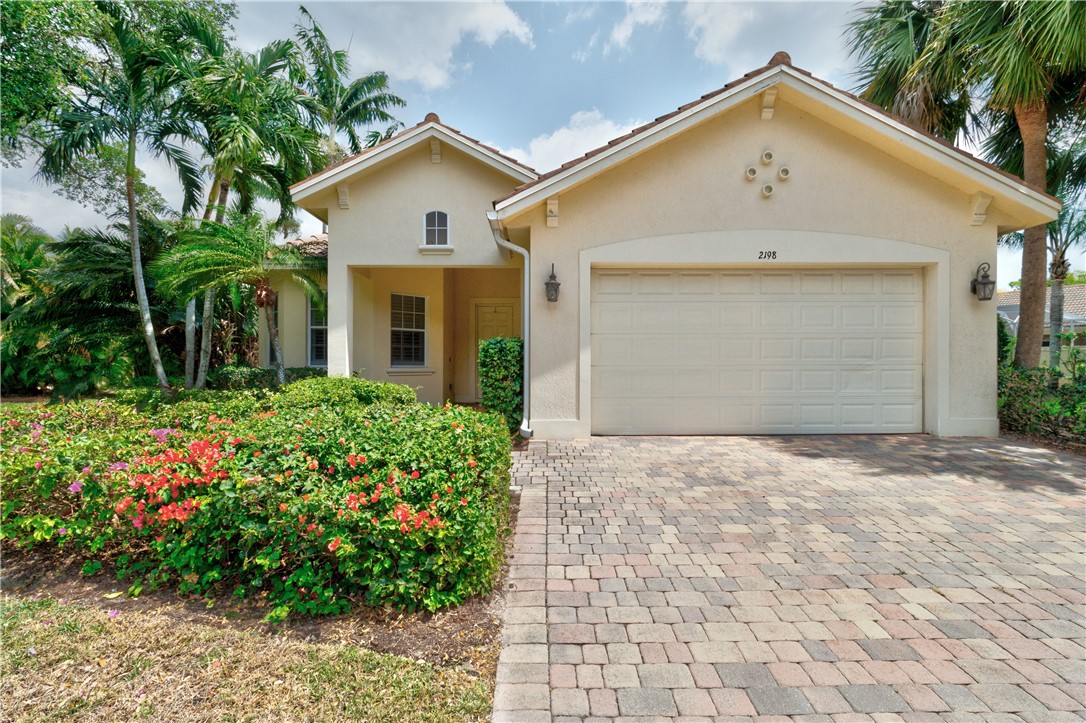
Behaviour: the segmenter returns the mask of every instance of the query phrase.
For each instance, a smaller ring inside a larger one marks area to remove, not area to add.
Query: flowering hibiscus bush
[[[111,555],[121,569],[146,585],[175,580],[182,591],[204,592],[226,584],[236,596],[262,596],[271,607],[270,620],[292,613],[320,614],[344,611],[351,600],[433,610],[490,590],[501,560],[508,510],[509,438],[499,417],[457,407],[378,404],[309,405],[276,403],[276,396],[242,402],[233,416],[207,412],[205,400],[162,405],[151,414],[111,401],[4,410],[2,538],[24,547],[51,541],[96,557]],[[320,383],[327,395],[350,396],[362,380],[339,380],[348,390],[327,388],[328,380],[307,380],[296,384]]]

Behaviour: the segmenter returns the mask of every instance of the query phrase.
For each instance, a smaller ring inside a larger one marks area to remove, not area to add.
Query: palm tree
[[[41,274],[49,262],[48,246],[55,241],[48,233],[33,224],[29,217],[13,214],[4,214],[0,220],[0,318],[6,317],[19,305],[31,299],[44,295],[45,289],[41,282]]]
[[[856,34],[852,49],[860,55],[862,79],[885,78],[887,86],[899,84],[896,92],[907,95],[923,88],[928,97],[921,105],[934,108],[982,97],[987,111],[1014,117],[1022,142],[1022,174],[1026,183],[1043,190],[1049,186],[1046,157],[1051,106],[1076,101],[1081,115],[1083,86],[1086,79],[1086,4],[1065,0],[1049,2],[964,0],[960,2],[898,2],[880,4],[879,8],[897,8],[898,15],[888,11],[890,28],[897,22],[898,32],[880,31],[877,11],[861,10],[861,18],[849,28]],[[1044,224],[1024,230],[1021,317],[1015,363],[1024,367],[1038,366],[1043,329],[1046,250]],[[923,20],[923,30],[912,45],[902,40],[901,15],[906,15],[915,29],[917,16]],[[880,76],[877,65],[896,58],[899,69],[909,62],[908,70]],[[945,120],[954,114],[932,113],[930,119]],[[959,114],[963,130],[968,113]]]
[[[46,249],[51,263],[36,275],[40,291],[18,306],[5,320],[3,351],[5,384],[14,378],[27,387],[52,388],[55,396],[70,397],[94,390],[103,385],[130,382],[134,375],[151,370],[150,359],[145,351],[131,271],[129,230],[125,223],[117,223],[106,229],[77,229],[66,231],[58,241],[50,240]],[[141,249],[148,262],[173,242],[171,225],[141,214],[138,227]],[[170,310],[164,307],[151,284],[148,293],[152,318],[159,329],[166,325]]]
[[[256,215],[242,216],[235,214],[229,225],[212,222],[187,226],[181,230],[181,243],[157,261],[153,269],[161,294],[178,297],[228,284],[244,285],[252,290],[256,306],[265,318],[279,385],[286,381],[281,344],[276,321],[271,312],[276,305],[278,296],[271,284],[273,273],[282,272],[319,304],[323,306],[324,295],[318,277],[326,271],[325,260],[301,254],[290,245],[279,246],[274,243],[276,224],[264,221]]]
[[[1063,340],[1060,336],[1063,328],[1064,314],[1064,283],[1070,272],[1070,262],[1067,257],[1072,248],[1086,246],[1086,198],[1067,199],[1057,219],[1047,224],[1047,251],[1051,258],[1048,265],[1050,290],[1049,305],[1049,367],[1056,370],[1060,368]],[[1018,232],[1001,237],[1000,243],[1013,248],[1021,248],[1023,244],[1023,233]]]
[[[155,156],[164,157],[177,168],[184,192],[184,209],[196,204],[200,175],[199,168],[184,150],[169,141],[189,135],[189,127],[168,102],[170,87],[167,76],[159,71],[161,64],[152,42],[141,34],[124,6],[102,1],[97,4],[105,18],[102,47],[107,52],[99,74],[88,74],[78,93],[73,96],[68,107],[61,111],[55,134],[43,151],[40,174],[48,180],[57,180],[71,170],[76,159],[95,152],[112,142],[122,142],[126,150],[126,197],[132,275],[144,339],[160,388],[169,389],[169,384],[158,347],[145,284],[138,226],[135,180],[137,174],[136,153],[141,143]]]
[[[214,210],[216,223],[223,223],[232,188],[238,192],[239,210],[243,213],[250,211],[255,198],[269,198],[279,203],[281,221],[291,217],[293,209],[289,189],[291,183],[306,176],[323,163],[318,133],[313,127],[315,104],[288,81],[287,73],[294,61],[296,47],[289,41],[275,41],[255,53],[230,52],[212,38],[205,41],[207,60],[192,67],[178,66],[185,77],[183,97],[189,111],[204,128],[202,143],[214,178],[204,216],[209,221]],[[216,288],[212,285],[204,291],[203,326],[198,368],[194,385],[197,389],[205,386],[210,363]]]
[[[907,0],[885,0],[879,4],[861,7],[856,12],[856,19],[848,23],[850,53],[858,57],[857,76],[862,98],[882,107],[904,120],[946,140],[953,142],[961,132],[969,130],[970,99],[967,88],[958,88],[953,92],[936,93],[928,74],[917,72],[917,63],[930,41],[937,11],[942,3]]]
[[[346,50],[332,50],[326,35],[304,6],[299,9],[306,24],[295,24],[297,40],[303,51],[306,65],[302,81],[303,88],[317,103],[319,117],[326,131],[325,141],[327,154],[332,163],[346,155],[336,139],[341,130],[347,135],[349,151],[355,155],[371,144],[359,137],[358,128],[378,124],[399,128],[397,121],[389,112],[390,108],[406,106],[404,100],[390,92],[385,72],[373,72],[346,83],[351,68]]]

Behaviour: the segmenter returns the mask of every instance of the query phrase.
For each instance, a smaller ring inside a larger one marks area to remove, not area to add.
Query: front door
[[[481,391],[479,386],[478,363],[478,350],[480,341],[496,337],[511,337],[516,336],[518,327],[515,301],[499,301],[495,302],[479,302],[475,304],[474,325],[475,330],[473,350],[473,362],[472,367],[475,379],[475,399],[481,399]]]

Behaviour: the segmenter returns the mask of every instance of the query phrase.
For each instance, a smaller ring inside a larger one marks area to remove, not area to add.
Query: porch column
[[[351,376],[352,369],[354,298],[354,284],[353,271],[345,264],[334,264],[330,253],[329,257],[328,274],[327,318],[328,326],[328,376]]]

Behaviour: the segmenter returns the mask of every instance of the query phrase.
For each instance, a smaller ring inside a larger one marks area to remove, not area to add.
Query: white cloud
[[[599,5],[595,3],[590,4],[574,5],[573,9],[568,12],[564,22],[567,24],[572,24],[591,19],[596,15],[599,9]]]
[[[583,63],[587,61],[591,55],[598,41],[599,35],[599,31],[593,33],[585,47],[574,52],[571,57],[578,62]]]
[[[629,121],[625,123],[617,123],[607,118],[597,109],[574,112],[567,124],[549,133],[545,133],[530,140],[527,149],[517,148],[501,151],[519,160],[541,172],[549,171],[590,151],[601,146],[643,124],[643,121]]]
[[[733,43],[740,37],[745,27],[755,19],[756,13],[754,8],[731,3],[712,3],[688,2],[683,10],[683,17],[688,29],[688,34],[695,44],[694,52],[696,57],[712,64],[723,64],[734,62],[737,53]]]
[[[609,53],[614,49],[623,50],[627,49],[634,30],[640,25],[659,25],[663,20],[666,13],[666,2],[627,0],[626,5],[626,13],[622,20],[613,28],[608,41],[605,45],[604,52]]]
[[[325,3],[310,5],[309,9],[328,35],[333,47],[349,47],[352,69],[356,75],[374,70],[385,70],[393,81],[415,81],[428,91],[449,85],[453,75],[471,68],[469,63],[458,63],[454,58],[455,51],[467,40],[472,39],[488,47],[506,39],[531,47],[533,43],[532,29],[526,21],[504,2],[465,2],[435,3],[380,2],[376,3]],[[241,3],[238,25],[239,40],[246,49],[253,50],[271,37],[282,36],[290,27],[281,13],[259,13],[269,7],[266,3]]]

